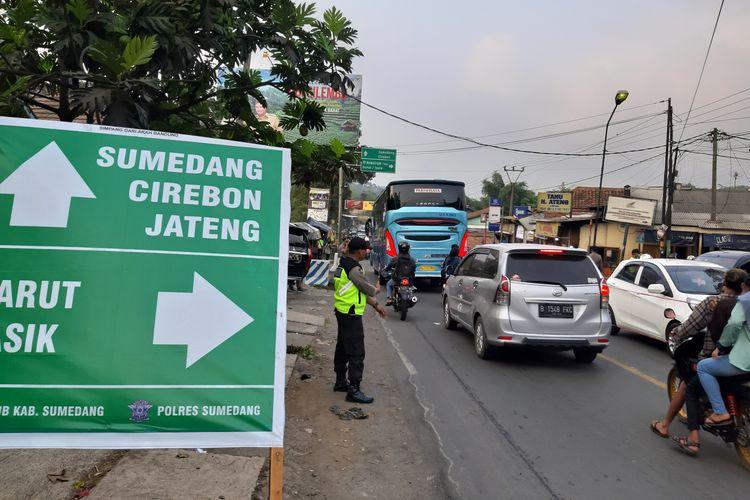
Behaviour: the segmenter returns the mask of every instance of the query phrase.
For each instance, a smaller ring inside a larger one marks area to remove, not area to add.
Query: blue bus
[[[467,253],[467,215],[465,209],[465,186],[463,182],[440,180],[403,180],[389,183],[373,205],[372,220],[370,231],[372,250],[370,261],[376,273],[380,275],[388,264],[397,254],[397,245],[403,241],[409,242],[411,249],[410,254],[417,261],[416,277],[429,278],[439,278],[443,260],[448,254],[452,244],[459,245],[461,257]]]

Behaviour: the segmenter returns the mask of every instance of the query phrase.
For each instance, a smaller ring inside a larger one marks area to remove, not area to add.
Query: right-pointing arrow
[[[10,194],[14,195],[10,221],[11,226],[67,228],[70,205],[72,197],[89,198],[97,198],[56,143],[51,142],[32,156],[0,183],[0,194]]]
[[[153,341],[154,345],[187,345],[186,369],[255,320],[196,272],[194,276],[193,288],[192,292],[158,292]]]

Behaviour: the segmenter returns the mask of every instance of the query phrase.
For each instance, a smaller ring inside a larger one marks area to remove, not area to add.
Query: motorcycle
[[[729,423],[718,426],[702,424],[702,429],[720,438],[729,445],[733,445],[744,467],[750,471],[750,376],[743,376],[719,378],[722,393],[728,411],[732,418]],[[697,356],[702,347],[705,332],[680,344],[675,350],[675,362],[667,377],[668,398],[672,400],[682,380],[680,373],[691,373],[695,375],[698,360]],[[710,404],[705,396],[701,398],[701,406],[706,416],[711,410]],[[687,415],[683,406],[678,417],[684,424],[687,420]]]
[[[408,309],[414,306],[418,302],[418,298],[414,293],[416,289],[412,284],[410,278],[403,278],[395,285],[394,289],[393,306],[396,312],[399,312],[401,321],[405,321],[407,315]]]

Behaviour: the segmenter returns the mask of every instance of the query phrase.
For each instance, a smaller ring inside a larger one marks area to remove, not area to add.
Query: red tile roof
[[[573,211],[587,211],[592,208],[596,207],[598,187],[592,187],[580,186],[574,188],[572,191],[572,201]],[[626,193],[624,188],[615,188],[603,187],[601,197],[600,206],[606,206],[609,196],[623,197]]]

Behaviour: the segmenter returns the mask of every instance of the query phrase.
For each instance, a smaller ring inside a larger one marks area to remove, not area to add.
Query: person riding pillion
[[[450,250],[449,255],[445,258],[441,267],[441,278],[443,285],[450,276],[454,274],[456,269],[462,260],[459,256],[459,245],[453,244]]]
[[[375,308],[381,316],[385,316],[385,309],[374,298],[380,290],[380,284],[371,285],[366,279],[359,261],[366,259],[369,244],[362,238],[356,237],[348,241],[347,255],[341,258],[334,275],[334,296],[335,314],[338,326],[338,333],[334,359],[334,368],[336,376],[334,391],[347,393],[346,400],[362,404],[372,403],[375,399],[362,392],[360,386],[364,370],[365,347],[364,340],[364,331],[362,318],[367,304]]]
[[[710,356],[736,302],[736,298],[742,291],[742,284],[748,274],[741,269],[731,269],[725,274],[720,295],[710,295],[696,305],[687,320],[670,332],[672,339],[677,347],[690,338],[698,336],[707,328],[708,333],[704,335],[702,347],[697,356],[701,360]],[[655,420],[650,423],[650,427],[653,432],[663,438],[669,437],[669,427],[685,404],[688,415],[688,430],[697,430],[700,424],[699,400],[701,385],[692,368],[693,360],[680,358],[679,351],[676,355],[677,366],[682,380],[671,400],[665,416],[662,420]]]
[[[385,274],[391,273],[391,278],[386,284],[386,289],[387,297],[386,306],[393,304],[393,294],[394,286],[403,278],[407,278],[413,282],[416,269],[416,261],[409,255],[410,247],[409,242],[400,242],[398,245],[398,256],[388,264],[385,269]]]

